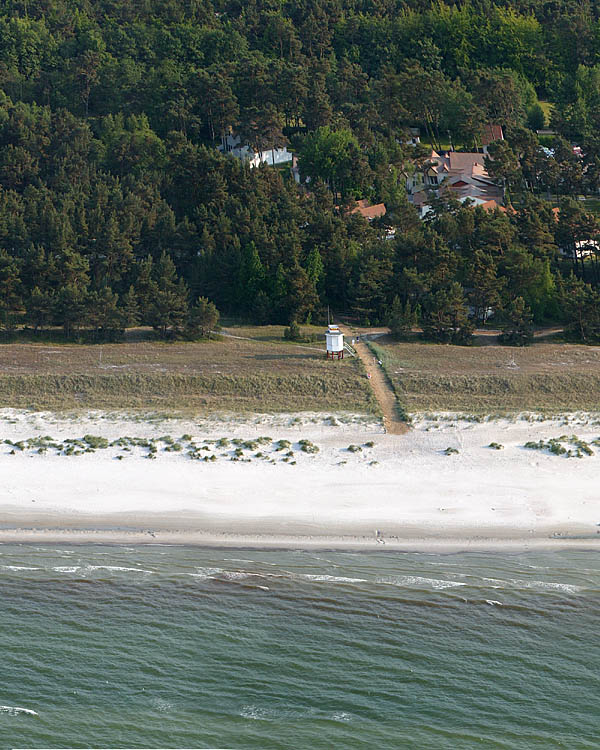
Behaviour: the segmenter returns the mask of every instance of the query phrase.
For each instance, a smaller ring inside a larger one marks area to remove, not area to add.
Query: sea
[[[394,552],[266,551],[168,546],[0,545],[0,748],[160,748],[299,749],[366,748],[468,749],[600,748],[600,557],[595,551],[545,551],[509,553],[422,554]]]

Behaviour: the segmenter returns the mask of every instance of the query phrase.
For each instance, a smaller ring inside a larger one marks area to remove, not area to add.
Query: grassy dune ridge
[[[342,410],[374,414],[379,410],[359,363],[351,359],[338,362],[326,361],[317,348],[299,347],[281,341],[235,340],[174,344],[147,342],[103,345],[73,345],[11,344],[0,346],[0,407],[10,407],[57,410],[91,408],[134,409],[164,409],[180,412],[238,411],[243,412],[318,411]]]
[[[524,350],[498,346],[460,347],[415,343],[395,343],[387,339],[373,345],[373,349],[382,361],[403,408],[410,412],[435,411],[456,411],[483,414],[510,413],[522,411],[539,411],[554,413],[566,410],[600,410],[600,350],[590,347],[542,342]]]
[[[80,407],[99,408],[165,408],[188,411],[207,407],[211,410],[260,411],[282,411],[355,410],[361,412],[376,413],[376,406],[358,379],[353,376],[328,378],[313,374],[291,375],[197,375],[128,373],[107,375],[86,374],[66,375],[51,374],[37,375],[12,375],[0,374],[0,406],[43,409],[67,409]]]

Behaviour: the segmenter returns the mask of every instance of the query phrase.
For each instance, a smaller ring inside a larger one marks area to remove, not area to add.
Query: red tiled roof
[[[357,206],[349,212],[353,214],[358,213],[368,220],[370,220],[386,215],[386,209],[385,204],[382,203],[371,206],[368,205],[368,201],[362,200],[357,202]]]
[[[480,204],[482,209],[489,211],[499,210],[503,213],[507,213],[507,209],[503,206],[500,205],[493,199]]]
[[[504,140],[503,135],[502,126],[495,124],[485,124],[482,135],[482,145],[486,146],[490,143],[495,141]]]

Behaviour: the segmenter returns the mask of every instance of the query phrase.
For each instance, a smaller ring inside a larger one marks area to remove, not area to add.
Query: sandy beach
[[[113,441],[126,436],[156,440],[166,435],[190,437],[197,446],[223,437],[238,443],[269,435],[259,450],[240,447],[235,461],[235,442],[225,447],[207,443],[205,454],[216,456],[212,461],[191,460],[185,451],[170,451],[159,441],[155,460],[148,460],[144,448],[123,449],[116,446],[68,457],[51,449],[41,454],[34,448],[16,449],[5,441],[0,448],[0,541],[46,541],[187,544],[247,547],[433,549],[439,550],[542,547],[589,547],[600,542],[600,507],[597,481],[600,449],[591,442],[600,436],[598,415],[576,414],[544,421],[533,416],[473,422],[449,414],[417,419],[407,435],[386,435],[377,422],[341,415],[332,421],[329,415],[303,415],[198,421],[156,420],[97,413],[76,417],[6,410],[0,414],[0,437],[13,443],[45,435],[61,442],[91,434]],[[560,438],[572,457],[524,447],[527,442]],[[588,446],[593,454],[576,457],[575,439]],[[307,440],[318,447],[318,453],[304,453],[298,441]],[[292,456],[277,447],[278,440],[289,440]]]

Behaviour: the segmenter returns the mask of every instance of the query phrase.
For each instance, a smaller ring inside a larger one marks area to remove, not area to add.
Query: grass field
[[[64,410],[94,408],[159,410],[172,413],[322,411],[344,410],[362,413],[377,413],[377,406],[357,360],[325,361],[323,344],[302,347],[281,341],[283,327],[265,329],[237,328],[230,331],[239,337],[261,333],[262,341],[232,338],[196,343],[168,343],[146,342],[96,345],[0,344],[0,407]]]
[[[390,377],[402,406],[410,413],[433,411],[455,411],[473,414],[507,414],[522,411],[537,411],[549,414],[572,410],[600,410],[600,348],[558,343],[539,343],[527,348],[517,348],[497,346],[461,347],[430,344],[393,342],[388,339],[381,339],[373,346]]]

